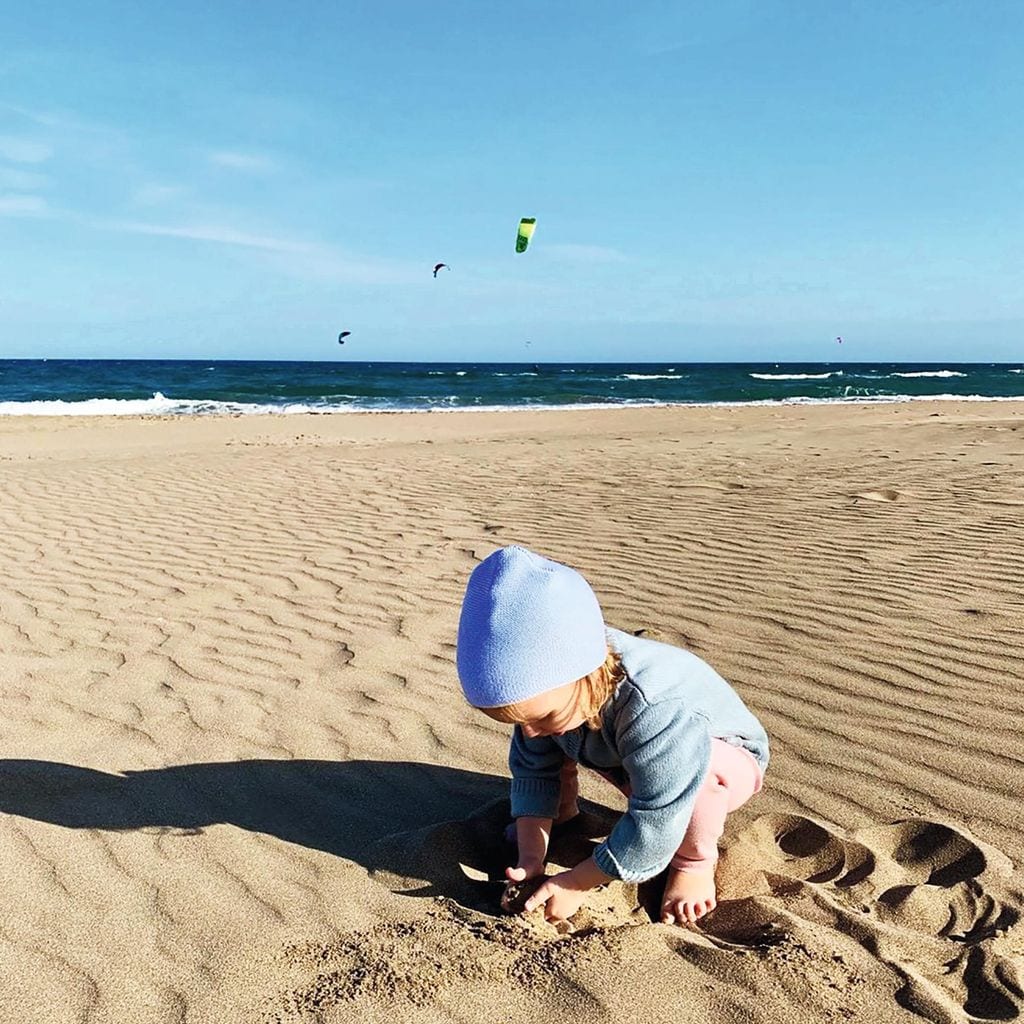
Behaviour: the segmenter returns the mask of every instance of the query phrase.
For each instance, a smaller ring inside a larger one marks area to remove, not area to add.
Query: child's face
[[[517,709],[523,717],[520,726],[525,736],[529,738],[567,733],[581,726],[587,720],[580,710],[580,690],[578,680],[548,691],[519,704]]]

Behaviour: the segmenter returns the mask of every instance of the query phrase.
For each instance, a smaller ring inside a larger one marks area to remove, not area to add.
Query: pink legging
[[[711,870],[718,860],[718,842],[723,832],[727,814],[739,808],[761,789],[763,776],[761,769],[753,755],[743,748],[713,737],[708,772],[696,799],[683,840],[671,862],[672,867],[685,872]],[[566,759],[560,772],[563,782],[570,778],[574,784],[578,769],[577,762]],[[630,786],[617,786],[628,798]]]

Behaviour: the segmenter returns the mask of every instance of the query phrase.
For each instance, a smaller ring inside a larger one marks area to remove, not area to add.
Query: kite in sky
[[[347,330],[339,333],[338,338],[338,344],[344,344],[344,339],[351,335],[352,332]]]
[[[433,274],[434,278],[436,278],[440,269],[444,268],[449,270],[451,269],[447,264],[443,263],[437,263],[433,269]]]
[[[526,251],[535,229],[536,222],[536,218],[522,218],[519,223],[515,252],[522,253]]]

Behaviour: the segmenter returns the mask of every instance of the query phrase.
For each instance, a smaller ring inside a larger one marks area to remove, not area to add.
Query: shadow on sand
[[[0,811],[75,829],[197,831],[214,824],[228,824],[358,862],[389,889],[418,896],[441,895],[479,910],[495,910],[505,866],[514,862],[514,852],[501,836],[509,818],[508,779],[465,770],[413,762],[289,760],[259,760],[190,764],[114,774],[68,764],[29,759],[0,759]],[[597,805],[587,805],[586,828],[576,827],[551,843],[558,863],[574,863],[590,854],[593,835],[606,834],[610,811]]]

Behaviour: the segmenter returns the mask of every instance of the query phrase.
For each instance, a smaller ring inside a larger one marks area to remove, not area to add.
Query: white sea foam
[[[843,370],[815,374],[778,374],[750,373],[749,376],[756,379],[765,380],[815,380],[826,379],[836,376],[843,376]]]
[[[20,402],[10,401],[0,403],[0,415],[77,415],[81,416],[98,415],[156,415],[169,414],[181,411],[179,402],[167,399],[161,392],[155,392],[151,399],[105,399],[97,398],[78,401],[44,400]]]
[[[285,405],[215,401],[199,399],[171,399],[156,391],[150,399],[122,399],[96,398],[77,401],[51,400],[0,402],[0,415],[73,416],[164,416],[187,415],[285,413],[321,412],[338,406],[317,406],[299,403]]]
[[[624,374],[618,379],[639,380],[664,380],[662,379],[676,380],[683,379],[682,375],[672,374]]]
[[[943,394],[939,395],[885,395],[818,398],[807,396],[746,401],[669,402],[650,399],[627,400],[618,402],[594,402],[575,404],[528,404],[418,409],[398,408],[370,410],[366,409],[344,409],[339,412],[395,412],[460,413],[524,411],[575,411],[632,408],[726,407],[739,408],[750,406],[807,405],[835,404],[839,405],[890,404],[939,401],[958,402],[1018,402],[1024,404],[1024,397]]]
[[[944,395],[861,395],[821,398],[806,396],[749,401],[671,402],[648,399],[570,404],[532,403],[461,406],[455,404],[459,396],[409,396],[407,400],[418,400],[426,404],[413,407],[390,399],[373,399],[337,395],[332,398],[349,397],[353,402],[321,401],[317,403],[296,403],[284,405],[181,399],[169,399],[158,392],[150,399],[95,399],[73,402],[62,401],[0,402],[0,415],[49,416],[99,416],[268,415],[327,414],[455,413],[526,411],[576,411],[646,407],[650,408],[683,407],[725,407],[838,404],[886,404],[939,401],[966,402],[1024,402],[1024,396]]]
[[[1019,374],[1024,373],[1024,369],[1018,369],[1010,369],[1009,372],[1012,373]]]
[[[903,378],[910,378],[929,377],[940,378],[963,377],[968,375],[961,372],[943,369],[945,370],[931,371],[895,372],[891,376]]]

